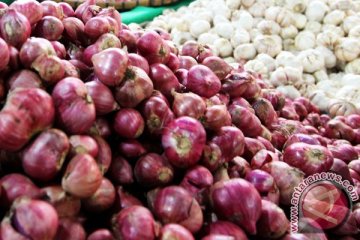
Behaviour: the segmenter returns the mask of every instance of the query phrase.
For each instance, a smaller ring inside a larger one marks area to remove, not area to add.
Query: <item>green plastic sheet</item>
[[[160,7],[146,7],[140,6],[136,7],[130,11],[121,13],[122,17],[122,21],[126,24],[133,23],[143,23],[149,21],[150,21],[156,17],[156,16],[161,15],[164,10],[170,8],[175,10],[183,6],[186,6],[190,4],[193,0],[183,0],[171,5]]]

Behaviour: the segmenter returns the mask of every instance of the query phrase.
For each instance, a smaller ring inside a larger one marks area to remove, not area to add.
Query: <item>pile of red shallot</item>
[[[360,195],[360,115],[352,115],[332,118],[322,113],[306,98],[288,99],[265,83],[259,75],[240,68],[235,69],[219,57],[213,56],[209,48],[189,41],[180,50],[173,44],[168,34],[160,30],[131,30],[121,22],[121,16],[114,8],[101,8],[95,5],[95,0],[88,0],[73,10],[68,4],[49,1],[19,0],[8,6],[0,1],[0,212],[1,216],[0,239],[29,240],[109,240],[113,239],[130,240],[189,240],[193,239],[212,240],[277,239],[285,240],[332,239],[352,240],[360,237],[360,204],[355,203],[347,220],[330,230],[311,233],[291,233],[289,209],[294,188],[306,177],[315,173],[332,171],[348,180]]]

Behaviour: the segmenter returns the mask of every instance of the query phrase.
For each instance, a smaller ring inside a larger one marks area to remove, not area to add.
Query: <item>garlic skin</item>
[[[246,8],[248,8],[254,5],[256,1],[257,0],[241,0],[241,5]]]
[[[293,24],[295,20],[294,19],[294,14],[290,11],[284,8],[278,7],[269,7],[265,12],[265,19],[270,20],[272,20],[276,22],[282,27],[286,27]]]
[[[295,46],[295,40],[293,39],[284,39],[283,42],[282,47],[284,51],[298,52],[296,51],[298,51],[296,47]]]
[[[247,71],[251,71],[255,72],[259,74],[265,78],[268,78],[268,70],[264,63],[260,61],[256,60],[250,60],[244,65],[244,69]]]
[[[253,16],[249,13],[246,11],[242,10],[238,10],[238,11],[233,12],[231,20],[237,27],[240,27],[245,29],[248,31],[252,28],[253,24]]]
[[[229,18],[228,20],[225,16],[221,15],[215,15],[212,21],[214,25],[216,25],[223,22],[227,22],[230,23]]]
[[[330,95],[326,93],[322,90],[318,90],[314,92],[313,92],[311,96],[309,97],[310,101],[318,107],[320,111],[325,112],[328,110],[329,103],[330,103],[333,98],[333,96],[328,96]]]
[[[263,62],[267,68],[269,72],[273,72],[276,68],[276,63],[275,59],[268,55],[263,53],[256,55],[256,60]]]
[[[345,12],[340,10],[334,10],[330,12],[324,17],[323,21],[325,24],[329,24],[337,26],[341,24],[345,18],[346,16]]]
[[[360,25],[360,16],[355,15],[353,16],[349,16],[344,19],[342,24],[342,28],[346,34],[349,33],[349,32],[353,27],[358,26]]]
[[[302,73],[303,69],[302,65],[301,63],[294,54],[288,51],[283,51],[279,53],[275,59],[276,68],[277,67],[284,67],[289,66],[297,69],[301,71]]]
[[[340,83],[344,86],[349,86],[353,88],[360,88],[360,75],[350,74],[346,74],[340,79],[339,83]]]
[[[321,81],[316,84],[317,89],[322,90],[326,92],[335,92],[342,87],[340,83],[332,81],[333,80],[323,80],[325,81]]]
[[[329,24],[325,24],[323,25],[322,26],[322,31],[328,31],[333,32],[341,37],[344,37],[345,36],[345,32],[342,27],[338,26],[336,26]]]
[[[345,11],[353,9],[357,8],[356,7],[352,0],[337,0],[329,2],[330,4],[330,8],[332,9],[336,9]]]
[[[356,26],[353,26],[355,27],[351,28],[349,32],[348,37],[353,38],[358,38],[359,40],[360,36],[360,25]]]
[[[281,29],[278,23],[275,22],[271,20],[262,20],[257,24],[256,28],[257,27],[263,35],[276,35],[280,33]]]
[[[348,63],[345,67],[345,72],[347,73],[360,75],[360,59],[358,58]]]
[[[328,112],[330,116],[330,117],[335,118],[333,117],[340,116],[347,116],[353,114],[359,114],[359,111],[355,105],[350,102],[343,100],[335,99],[329,102],[327,113]]]
[[[234,32],[234,30],[233,25],[229,22],[222,22],[215,25],[215,30],[217,34],[221,37],[228,39],[230,39]]]
[[[197,38],[198,43],[205,45],[212,44],[214,44],[215,41],[220,38],[217,34],[208,32],[204,33],[202,33],[198,38],[198,40]]]
[[[357,58],[360,53],[360,42],[357,40],[359,39],[351,38],[341,38],[339,44],[336,45],[334,51],[337,58],[341,61],[349,62]]]
[[[241,5],[241,0],[226,0],[226,2],[225,3],[228,8],[233,10],[238,9],[239,9],[239,8]]]
[[[258,35],[254,40],[254,44],[256,49],[258,53],[265,53],[272,57],[274,57],[279,53],[281,52],[282,48],[282,41],[280,37],[276,35]]]
[[[239,45],[247,43],[251,42],[250,41],[250,35],[247,30],[246,30],[242,28],[237,28],[239,29],[236,29],[234,34],[231,38],[230,41],[233,47],[235,48]]]
[[[194,21],[190,26],[190,32],[192,36],[196,38],[200,36],[200,35],[209,31],[211,27],[210,23],[208,21],[204,20],[196,20],[198,21]]]
[[[293,86],[289,85],[282,85],[284,86],[280,86],[276,88],[276,90],[283,94],[287,97],[294,100],[295,99],[301,97],[301,95],[299,91]]]
[[[303,51],[301,50],[311,49],[315,47],[316,42],[316,38],[314,33],[309,31],[303,30],[305,31],[300,32],[295,38],[295,46],[298,50]]]
[[[305,14],[308,20],[311,21],[316,21],[321,22],[325,16],[325,15],[329,10],[329,8],[324,2],[316,0],[309,2],[309,3],[306,9]]]
[[[305,73],[313,73],[325,67],[325,60],[323,55],[318,50],[312,49],[308,49],[301,52],[297,55],[298,60],[301,62]]]
[[[337,60],[335,54],[329,49],[324,46],[319,46],[315,49],[322,53],[323,57],[324,55],[325,64],[325,68],[330,69],[336,66]]]
[[[328,80],[329,78],[325,69],[320,69],[322,70],[317,71],[313,74],[315,78],[316,82],[317,83]]]
[[[307,1],[305,0],[286,0],[285,7],[292,11],[292,12],[301,13],[305,11],[307,7]]]
[[[316,41],[317,45],[326,47],[327,48],[333,50],[335,47],[340,41],[341,37],[337,34],[331,31],[325,31],[323,32],[318,34],[316,38]]]
[[[172,29],[174,30],[171,33],[172,37],[172,41],[177,45],[180,46],[184,44],[186,42],[190,40],[195,40],[189,32],[183,32],[176,30]]]
[[[309,31],[315,34],[316,34],[320,33],[322,28],[322,24],[316,21],[309,21],[306,23],[305,30],[308,31]]]
[[[213,45],[218,51],[220,57],[227,57],[232,56],[233,50],[233,48],[229,40],[224,38],[220,38],[216,40],[215,41]]]
[[[254,17],[259,18],[264,17],[266,9],[267,8],[265,4],[257,2],[255,3],[247,9],[250,14]]]
[[[302,73],[299,69],[288,66],[284,67],[280,67],[271,73],[270,80],[271,83],[276,87],[283,85],[298,85],[302,83],[303,82],[302,77]]]
[[[306,16],[304,14],[296,13],[294,15],[294,25],[297,29],[301,30],[304,29],[308,20]]]
[[[303,80],[304,84],[310,85],[315,84],[315,77],[311,74],[303,74]]]
[[[257,52],[255,47],[254,44],[250,43],[245,43],[247,44],[242,44],[237,46],[234,50],[234,56],[235,60],[239,62],[243,60],[250,60],[255,58]]]
[[[284,39],[294,39],[298,33],[298,29],[293,25],[290,25],[290,26],[283,28],[281,28],[280,36]]]

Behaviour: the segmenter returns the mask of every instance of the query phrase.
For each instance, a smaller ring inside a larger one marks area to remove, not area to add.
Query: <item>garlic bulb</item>
[[[304,30],[305,31],[300,32],[295,38],[295,45],[298,50],[304,50],[314,48],[316,41],[315,34],[312,32]]]
[[[187,32],[189,31],[189,27],[186,20],[182,18],[170,18],[169,25],[173,31],[173,29],[179,30],[177,31]]]
[[[302,85],[298,86],[296,86],[301,95],[307,98],[309,98],[314,92],[318,90],[315,84],[306,84],[305,81]]]
[[[284,39],[293,38],[291,39],[295,38],[298,33],[298,29],[293,25],[291,25],[287,27],[281,29],[280,36]]]
[[[360,75],[360,59],[358,58],[348,63],[345,67],[345,72],[348,73]]]
[[[305,15],[304,14],[296,13],[294,15],[294,26],[298,29],[300,30],[305,28],[307,21],[308,21]]]
[[[246,60],[250,60],[255,58],[257,51],[256,53],[256,49],[254,45],[255,44],[249,43],[245,43],[247,44],[242,44],[237,46],[234,51],[234,57],[237,61]]]
[[[305,0],[286,0],[286,4],[285,6],[290,10],[294,12],[300,13],[304,12],[307,6],[307,4]]]
[[[168,23],[160,19],[156,19],[150,23],[148,27],[153,29],[156,28],[160,28],[166,30],[164,31],[169,31],[170,29],[170,27]]]
[[[249,31],[252,28],[253,24],[253,16],[249,13],[247,11],[241,10],[237,10],[239,11],[234,11],[232,15],[232,22],[235,22],[236,26],[239,27],[243,28]]]
[[[329,78],[327,74],[326,70],[322,69],[318,71],[317,71],[313,74],[315,78],[317,84],[319,82],[328,80]]]
[[[308,49],[301,52],[297,55],[297,59],[301,62],[305,73],[313,73],[321,69],[325,66],[325,62],[324,57],[318,50],[310,49]]]
[[[223,57],[228,57],[232,55],[233,51],[232,45],[231,44],[229,40],[224,38],[220,38],[216,40],[215,41],[213,45],[218,51],[219,52],[219,56],[225,58]]]
[[[233,25],[229,22],[222,22],[215,25],[215,30],[218,35],[224,38],[229,39],[230,39],[234,32],[234,30]]]
[[[242,3],[240,4],[246,8],[248,8],[254,5],[256,1],[257,0],[243,0],[240,2]]]
[[[278,91],[283,94],[287,97],[291,99],[295,99],[301,97],[301,95],[299,91],[293,86],[289,85],[282,85],[284,86],[280,86],[276,88],[277,90]]]
[[[258,36],[262,36],[262,34],[260,30],[256,28],[254,28],[250,30],[249,33],[251,41],[254,42],[254,41]]]
[[[252,71],[262,75],[264,78],[268,78],[268,70],[264,63],[260,61],[256,60],[250,60],[244,65],[244,69],[247,71]]]
[[[239,8],[241,5],[241,0],[226,0],[226,6],[230,9],[234,9],[232,10],[238,9],[239,9]]]
[[[322,53],[323,57],[324,55],[325,64],[325,68],[329,69],[335,67],[337,62],[337,60],[335,54],[329,49],[324,46],[319,46],[315,49]]]
[[[323,80],[325,81],[321,81],[316,84],[317,89],[322,90],[326,92],[332,92],[334,93],[343,86],[337,82],[335,82],[331,80]]]
[[[315,34],[316,34],[320,33],[322,28],[322,24],[316,21],[309,21],[306,23],[305,30],[308,31],[309,31]]]
[[[211,44],[213,44],[216,40],[220,38],[217,34],[213,33],[209,33],[205,32],[207,33],[203,33],[198,37],[197,42],[204,45]]]
[[[321,22],[323,19],[325,15],[329,10],[329,8],[324,2],[320,1],[316,0],[318,1],[311,1],[308,5],[306,9],[305,14],[308,20],[311,21],[316,21]]]
[[[210,23],[212,21],[213,17],[211,12],[207,10],[203,10],[201,11],[196,14],[199,20],[205,20],[209,22]]]
[[[275,22],[271,20],[262,20],[257,24],[257,28],[259,29],[262,34],[267,35],[272,35],[279,34],[281,29],[278,23]]]
[[[282,48],[282,41],[280,37],[276,35],[258,35],[254,40],[254,44],[256,49],[258,53],[265,53],[271,56],[271,57],[275,57],[277,54],[281,52]]]
[[[353,60],[358,57],[358,56],[360,53],[360,41],[359,43],[358,39],[352,38],[341,38],[339,44],[335,46],[335,54],[337,58],[341,61],[346,61],[348,62]]]
[[[359,111],[355,105],[350,102],[342,100],[335,99],[329,103],[328,109],[327,111],[332,118],[338,116],[347,116],[353,114],[359,114]]]
[[[225,61],[230,64],[231,63],[233,63],[237,61],[232,57],[227,57],[223,59],[225,60],[223,61]]]
[[[250,34],[245,29],[239,28],[237,29],[236,29],[234,34],[231,38],[230,41],[233,47],[236,48],[238,45],[248,43],[250,42]]]
[[[358,26],[360,25],[360,16],[359,16],[353,15],[355,16],[349,16],[345,18],[342,24],[342,29],[346,32],[344,33],[349,33],[349,32],[353,27]]]
[[[316,41],[319,46],[323,46],[325,47],[333,50],[335,47],[340,42],[340,38],[342,38],[337,34],[331,31],[325,31],[323,32],[318,34],[316,38]]]
[[[295,40],[293,39],[284,39],[283,42],[282,47],[284,51],[289,51],[294,52],[298,51],[296,47],[295,46]]]
[[[171,31],[172,37],[172,41],[177,45],[182,45],[186,42],[190,40],[194,40],[194,39],[190,33],[188,32],[174,31],[174,28],[172,32]]]
[[[344,86],[348,85],[349,86],[353,87],[354,88],[360,88],[360,75],[350,74],[345,74],[341,79],[339,82]]]
[[[358,38],[359,40],[360,36],[360,25],[356,26],[353,26],[355,27],[351,28],[349,32],[348,37],[353,38]]]
[[[326,94],[323,90],[318,90],[314,92],[313,92],[311,96],[309,98],[313,104],[314,104],[318,107],[320,111],[325,112],[328,110],[329,103],[330,103],[333,98],[333,96],[329,96],[327,92]]]
[[[322,27],[322,31],[329,31],[334,33],[340,36],[341,37],[345,36],[345,32],[342,27],[329,24],[324,24]]]
[[[336,9],[344,11],[350,10],[355,8],[356,7],[355,4],[353,4],[352,0],[337,0],[330,2],[330,8],[332,9]]]
[[[346,16],[344,11],[338,10],[334,10],[330,12],[324,17],[323,21],[325,24],[329,24],[334,25],[336,26],[341,24],[345,18]]]
[[[213,24],[216,25],[220,23],[225,22],[229,23],[230,22],[229,19],[228,20],[225,16],[221,15],[215,15],[212,21],[213,21]]]
[[[276,22],[282,27],[286,27],[294,23],[294,17],[293,13],[288,10],[284,8],[278,7],[269,7],[265,12],[265,19],[270,20],[272,20]]]
[[[276,63],[275,59],[268,55],[263,53],[256,55],[256,60],[258,60],[264,63],[267,68],[269,72],[273,72],[276,68]]]
[[[358,99],[360,95],[360,89],[359,87],[355,87],[350,85],[348,85],[341,88],[341,89],[336,92],[336,97],[340,99],[351,101],[353,99]]]
[[[196,20],[198,21],[194,21],[190,26],[190,32],[192,36],[196,38],[200,36],[200,35],[209,31],[211,27],[210,23],[208,21],[204,20]]]
[[[311,84],[315,84],[315,77],[311,74],[303,74],[303,80],[304,84],[311,85]]]
[[[284,67],[280,67],[271,73],[270,80],[270,81],[275,87],[283,85],[295,85],[300,84],[303,82],[302,77],[302,73],[299,69],[288,66]]]
[[[261,3],[257,2],[252,5],[252,6],[247,9],[248,11],[252,16],[257,17],[259,18],[264,16],[266,8],[266,5],[265,5]]]
[[[284,67],[289,66],[295,68],[296,68],[302,72],[303,70],[302,64],[301,63],[294,54],[288,51],[281,51],[277,56],[275,60],[276,67]]]

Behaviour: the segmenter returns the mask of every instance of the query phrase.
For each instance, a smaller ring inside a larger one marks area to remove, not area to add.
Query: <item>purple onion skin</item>
[[[11,220],[9,217],[5,217],[2,221],[0,227],[0,240],[5,240],[9,239],[18,240],[26,240],[30,239],[17,232],[12,225]]]
[[[168,124],[163,133],[162,138],[162,145],[164,149],[166,157],[167,157],[170,163],[177,167],[182,168],[186,168],[195,165],[200,159],[203,150],[205,145],[206,137],[206,133],[204,128],[201,123],[197,120],[193,118],[189,117],[179,117]]]
[[[115,239],[112,234],[108,229],[98,229],[90,234],[87,238],[87,240],[115,240]]]
[[[54,41],[59,40],[64,30],[64,26],[61,20],[53,16],[45,16],[37,23],[35,28],[34,31],[34,35],[40,37],[47,39],[50,41]]]
[[[43,88],[41,79],[40,78],[37,74],[30,70],[24,69],[16,72],[11,76],[8,82],[9,87],[9,91],[11,91],[15,89],[20,87],[25,88]]]
[[[108,172],[109,177],[114,183],[124,185],[133,183],[134,181],[133,171],[131,166],[127,160],[120,156],[118,156],[113,159]]]
[[[99,136],[93,136],[99,148],[98,154],[96,158],[95,159],[100,169],[100,170],[103,174],[104,175],[108,170],[111,164],[112,160],[112,151],[108,143],[103,137]]]
[[[92,81],[85,83],[85,84],[92,99],[94,103],[96,111],[97,116],[105,115],[111,112],[119,109],[119,105],[117,104],[111,91],[107,86],[99,81]]]
[[[218,234],[212,234],[208,235],[202,238],[201,240],[234,240],[234,237],[226,235]]]
[[[0,56],[2,60],[2,62],[0,64],[0,71],[5,70],[10,60],[10,53],[9,48],[6,42],[1,38],[0,39]]]
[[[86,233],[83,227],[80,223],[68,218],[64,218],[60,220],[58,230],[56,235],[55,240],[62,240],[66,239],[79,240],[85,240],[86,238]]]
[[[208,234],[213,235],[213,234],[226,236],[230,236],[235,240],[246,240],[248,239],[244,231],[238,226],[231,222],[218,220],[217,222],[211,223],[207,226],[205,230]]]
[[[148,153],[137,160],[134,170],[134,174],[136,178],[137,182],[144,186],[153,188],[156,187],[160,187],[169,184],[173,180],[174,174],[174,170],[172,166],[168,162],[165,158],[158,154],[154,153]]]
[[[257,229],[259,230],[258,235],[266,239],[277,239],[282,236],[286,233],[290,225],[288,220],[283,210],[274,203],[271,202],[266,200],[262,200],[262,212],[260,218],[257,223]]]
[[[127,158],[137,158],[147,153],[147,149],[144,147],[142,143],[137,140],[131,139],[127,140],[125,140],[119,143],[118,149],[123,156]]]
[[[177,186],[170,186],[159,190],[154,197],[154,201],[148,196],[148,201],[152,204],[153,202],[153,210],[155,215],[161,222],[165,224],[170,223],[177,223],[188,229],[190,232],[195,233],[199,231],[203,223],[203,215],[200,207],[198,203],[184,188]]]
[[[117,212],[123,209],[133,206],[143,206],[142,202],[132,195],[124,190],[122,186],[117,186],[116,189],[116,197],[113,210]]]
[[[68,194],[64,191],[60,185],[57,185],[53,186],[49,186],[41,189],[42,195],[41,193],[41,198],[50,203],[56,210],[58,214],[59,218],[72,218],[76,217],[79,213],[81,208],[81,202],[79,198],[73,196]]]
[[[112,220],[112,226],[113,232],[116,238],[119,239],[136,240],[140,239],[147,240],[154,240],[156,235],[157,227],[154,219],[150,211],[144,207],[140,206],[133,206],[124,209],[114,216]]]
[[[219,92],[221,88],[221,83],[218,77],[207,67],[203,65],[195,65],[189,69],[186,84],[185,86],[191,91],[203,97],[209,98],[213,96]]]
[[[153,83],[145,71],[139,67],[135,66],[128,66],[128,68],[126,69],[124,78],[122,82],[119,86],[115,88],[115,97],[118,103],[122,107],[126,107],[133,108],[140,104],[143,100],[149,98],[152,94],[154,87]]]
[[[24,151],[22,157],[23,168],[26,173],[34,179],[42,181],[49,181],[53,179],[61,169],[65,159],[70,147],[69,140],[65,134],[61,130],[55,129],[50,129],[41,133]]]
[[[34,0],[25,0],[23,1],[15,1],[11,3],[10,7],[21,13],[26,17],[27,17],[31,25],[33,25],[35,24],[42,18],[43,14],[43,9],[40,3]]]
[[[57,118],[66,131],[72,134],[82,134],[87,132],[91,127],[95,120],[96,114],[95,110],[95,106],[92,100],[84,83],[79,79],[71,77],[67,77],[56,84],[53,90],[52,95],[56,109]],[[79,114],[80,111],[83,114]]]
[[[30,37],[31,29],[30,23],[28,19],[22,14],[14,9],[9,8],[0,19],[0,30],[1,36],[8,44],[13,46],[19,49],[26,40]]]
[[[112,133],[111,127],[108,119],[102,117],[98,117],[95,121],[91,127],[88,131],[88,133],[94,135],[102,137],[105,139],[107,139]]]
[[[110,208],[113,204],[115,200],[116,195],[115,191],[115,187],[113,185],[108,179],[104,178],[103,178],[100,186],[94,194],[89,198],[83,200],[82,202],[85,209],[90,212],[96,212],[98,213]]]
[[[144,131],[145,123],[143,118],[140,113],[136,109],[128,108],[123,108],[116,113],[113,126],[115,131],[119,136],[130,139],[134,139],[139,137],[143,132]]]
[[[73,135],[69,137],[70,147],[71,145],[70,152],[70,156],[74,156],[77,154],[87,153],[88,154],[95,158],[98,156],[99,151],[99,147],[94,138],[90,136],[86,135]]]
[[[3,176],[0,180],[1,191],[0,200],[1,206],[5,207],[9,207],[13,202],[13,201],[19,197],[26,197],[35,198],[41,195],[41,191],[40,190],[30,179],[23,175],[17,173],[14,173]]]
[[[27,236],[31,239],[46,240],[50,239],[54,239],[57,231],[59,220],[57,213],[53,206],[48,203],[44,201],[38,200],[34,200],[25,198],[21,198],[14,202],[12,215],[11,217],[14,224],[15,229],[20,233],[25,236]],[[36,223],[41,223],[43,224],[33,224]]]
[[[298,233],[291,233],[293,234],[289,234],[285,235],[282,239],[281,237],[281,240],[312,240],[304,234]]]
[[[87,198],[92,196],[97,190],[100,187],[102,179],[102,175],[100,170],[94,158],[87,154],[78,154],[70,160],[62,179],[62,186],[65,191],[77,197],[82,198]]]
[[[168,224],[164,226],[163,226],[160,232],[160,235],[159,240],[170,240],[174,239],[181,240],[195,240],[195,239],[189,230],[178,224]]]
[[[206,168],[202,166],[199,165],[192,168],[187,171],[183,179],[180,184],[180,186],[187,190],[199,203],[200,204],[204,204],[206,200],[205,193],[206,195],[207,191],[214,181],[213,176],[210,171]]]
[[[220,181],[216,183],[211,187],[210,192],[210,199],[211,205],[213,209],[217,216],[223,219],[227,219],[231,220],[240,226],[250,234],[256,234],[256,221],[260,218],[261,212],[261,198],[259,194],[254,186],[248,182],[242,179],[231,179],[224,181]],[[237,198],[239,196],[243,196],[242,201],[238,201]],[[239,215],[244,217],[238,218]]]

